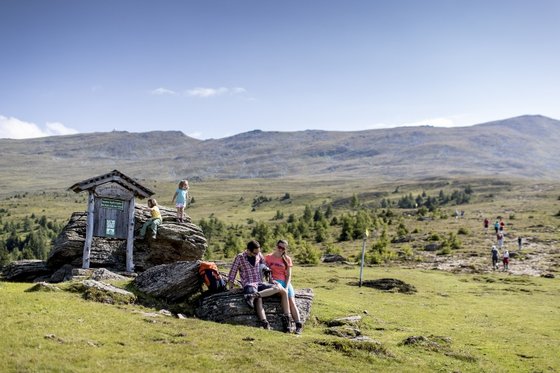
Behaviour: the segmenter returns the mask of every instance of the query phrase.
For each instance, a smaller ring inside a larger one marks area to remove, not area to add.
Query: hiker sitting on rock
[[[150,209],[151,218],[146,221],[143,225],[140,232],[139,236],[136,238],[144,239],[147,229],[150,228],[152,232],[152,239],[156,238],[158,226],[161,224],[162,220],[161,213],[158,206],[156,199],[148,199],[147,204]]]
[[[228,276],[228,280],[230,289],[234,287],[234,282],[238,272],[239,272],[245,299],[247,303],[250,307],[255,309],[261,325],[265,329],[270,329],[270,325],[266,318],[262,302],[262,298],[271,296],[277,294],[281,297],[281,303],[283,315],[281,316],[283,331],[288,333],[291,322],[290,310],[288,300],[287,291],[278,284],[264,283],[261,270],[261,264],[265,264],[264,258],[260,251],[260,245],[258,241],[254,240],[248,242],[246,250],[242,253],[238,254],[235,258]]]

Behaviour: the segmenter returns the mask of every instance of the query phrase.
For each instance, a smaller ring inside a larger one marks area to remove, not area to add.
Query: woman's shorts
[[[288,297],[290,298],[294,298],[295,297],[295,293],[292,284],[290,283],[287,289],[288,293]],[[274,280],[277,282],[282,285],[283,288],[286,288],[286,284],[285,281],[281,280]]]
[[[176,206],[176,208],[184,208],[185,206],[185,204],[183,203],[177,203]]]

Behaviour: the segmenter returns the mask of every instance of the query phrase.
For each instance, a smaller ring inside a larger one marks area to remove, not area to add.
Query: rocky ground
[[[560,241],[554,241],[543,242],[533,238],[527,238],[523,246],[522,250],[509,250],[511,255],[508,273],[514,275],[541,276],[555,274],[558,270],[560,263]],[[480,252],[473,255],[473,253],[467,254],[463,253],[446,255],[438,255],[433,252],[419,252],[423,259],[412,266],[416,268],[429,269],[434,269],[456,273],[488,273],[493,272],[491,261],[490,248],[488,248],[487,253]],[[503,271],[503,266],[500,258],[498,271]]]

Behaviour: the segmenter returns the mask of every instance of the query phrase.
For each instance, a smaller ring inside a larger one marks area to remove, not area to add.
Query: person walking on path
[[[491,252],[492,256],[492,266],[493,270],[499,269],[498,268],[498,263],[499,255],[499,251],[495,245],[493,245],[492,248]]]
[[[483,222],[483,225],[485,233],[488,233],[489,221],[488,217],[487,219],[486,217]]]
[[[175,204],[177,211],[177,221],[182,223],[184,220],[184,212],[186,207],[189,200],[188,192],[189,188],[189,184],[187,180],[181,180],[178,185],[178,186],[172,199],[172,203],[176,203]]]
[[[302,332],[303,325],[300,320],[300,316],[299,311],[295,302],[295,293],[291,282],[292,274],[292,267],[293,265],[292,260],[286,253],[288,246],[288,242],[285,240],[279,240],[273,253],[271,253],[265,256],[265,261],[271,272],[273,281],[280,284],[288,293],[288,297],[291,315],[295,323],[295,334],[301,334]]]
[[[152,199],[148,199],[147,204],[150,209],[150,214],[151,218],[144,223],[142,227],[138,239],[144,239],[147,229],[150,228],[152,232],[152,239],[156,239],[158,227],[162,221],[161,213],[158,206],[156,199],[150,198]]]
[[[503,253],[503,256],[502,260],[504,268],[504,271],[507,271],[509,268],[509,252],[506,248]]]
[[[519,236],[517,240],[518,244],[518,250],[520,251],[522,250],[523,240],[521,236]]]
[[[279,295],[281,299],[282,312],[281,319],[284,333],[289,331],[291,321],[288,294],[284,288],[278,284],[272,284],[263,282],[261,267],[266,264],[264,258],[260,251],[260,245],[258,241],[253,240],[248,242],[246,250],[236,256],[233,263],[228,276],[228,281],[230,290],[234,287],[234,282],[238,272],[242,283],[245,300],[250,307],[255,309],[258,318],[261,326],[265,329],[270,329],[270,325],[266,317],[262,302],[262,298],[275,295]]]
[[[497,237],[497,243],[499,248],[501,249],[503,247],[504,241],[504,234],[502,232],[498,232]]]

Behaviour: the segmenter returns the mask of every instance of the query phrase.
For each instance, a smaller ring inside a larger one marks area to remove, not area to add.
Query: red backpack
[[[201,284],[204,283],[208,289],[209,292],[214,293],[222,292],[227,290],[226,285],[226,281],[222,277],[218,269],[217,265],[213,262],[201,261],[199,267],[199,273]]]

